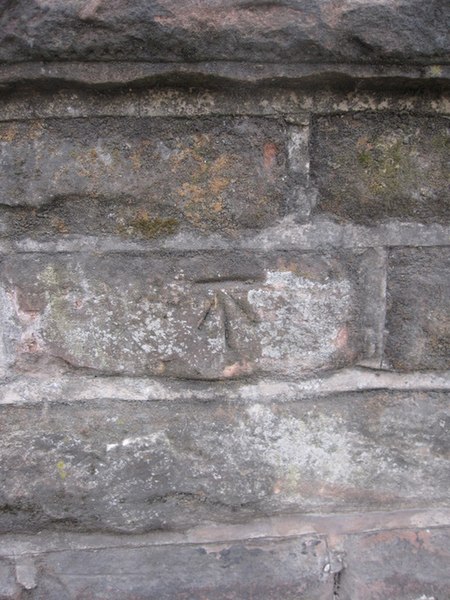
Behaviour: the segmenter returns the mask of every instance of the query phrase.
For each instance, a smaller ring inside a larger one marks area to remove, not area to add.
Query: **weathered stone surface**
[[[431,0],[425,4],[420,0],[393,2],[389,0],[347,0],[343,2],[307,0],[287,0],[267,3],[254,0],[210,0],[199,3],[195,0],[161,0],[143,3],[133,0],[110,1],[102,0],[54,2],[22,0],[4,6],[0,24],[0,60],[10,62],[38,60],[53,61],[81,60],[94,61],[128,60],[157,62],[246,61],[251,63],[274,62],[348,61],[370,63],[383,61],[448,62],[448,7],[444,0]]]
[[[15,577],[15,568],[13,560],[1,558],[0,561],[0,600],[15,600],[20,597],[20,588]]]
[[[93,369],[106,373],[148,374],[196,378],[231,378],[266,372],[296,375],[318,370],[339,368],[370,357],[378,351],[378,293],[367,286],[370,270],[377,267],[377,254],[369,251],[358,255],[345,252],[338,254],[285,253],[261,254],[242,252],[214,252],[177,257],[173,255],[139,256],[121,255],[99,256],[82,254],[64,255],[23,255],[5,259],[2,270],[6,359],[20,369],[42,369],[48,361],[62,361],[71,367]]]
[[[387,331],[385,354],[389,365],[398,370],[428,369],[449,369],[450,363],[450,248],[400,248],[391,250],[388,271],[388,304],[386,325]]]
[[[221,90],[230,89],[234,91],[242,85],[255,92],[261,86],[279,86],[311,91],[325,88],[339,92],[357,89],[366,92],[380,91],[398,91],[443,93],[450,88],[450,64],[429,64],[391,63],[382,65],[375,63],[265,63],[220,62],[128,62],[41,62],[0,63],[0,86],[4,91],[26,90],[32,86],[37,90],[66,90],[73,87],[86,86],[92,90],[117,89],[127,88],[131,91],[144,85],[151,88],[177,87],[186,89]]]
[[[340,115],[329,117],[320,117],[315,120],[313,129],[312,172],[321,194],[316,211],[329,213],[337,218],[370,225],[375,222],[391,218],[406,220],[430,222],[448,222],[450,218],[450,201],[448,191],[448,184],[450,177],[450,164],[448,160],[450,133],[448,119],[436,117],[415,117],[407,115]]]
[[[1,204],[18,207],[35,207],[31,209],[4,210],[4,217],[15,234],[54,235],[73,233],[92,234],[110,233],[132,238],[145,239],[173,234],[181,227],[192,226],[206,231],[219,230],[224,233],[240,228],[253,228],[271,224],[283,213],[287,180],[285,137],[282,123],[272,119],[244,118],[218,118],[165,120],[140,118],[95,119],[71,119],[32,121],[28,123],[11,122],[0,124]]]
[[[346,567],[339,575],[338,600],[384,600],[388,599],[403,600],[443,600],[450,597],[450,572],[448,567],[450,559],[450,530],[445,528],[439,529],[429,529],[384,531],[360,535],[348,536],[343,545]]]
[[[323,115],[365,112],[378,113],[406,113],[441,116],[450,114],[450,96],[444,92],[430,92],[424,93],[382,90],[361,92],[323,89],[318,90],[285,88],[277,86],[255,88],[243,86],[238,88],[230,87],[226,90],[220,89],[187,89],[175,87],[148,88],[144,86],[135,88],[100,90],[81,88],[49,89],[36,89],[31,97],[23,88],[0,95],[0,118],[2,122],[17,120],[38,120],[51,118],[138,117],[192,118],[217,116],[222,117],[287,117],[287,121],[302,125],[309,120],[309,114]],[[2,71],[0,67],[0,82]]]
[[[123,600],[205,600],[212,598],[222,600],[249,600],[253,599],[270,600],[307,598],[311,600],[329,600],[333,584],[333,575],[323,571],[329,561],[325,540],[319,536],[306,536],[292,540],[278,541],[263,540],[231,543],[152,546],[137,548],[107,548],[90,551],[70,550],[42,555],[35,560],[40,571],[36,588],[26,597],[32,600],[69,600],[73,598]]]
[[[317,401],[228,403],[174,402],[141,403],[100,401],[32,407],[4,406],[0,409],[1,432],[0,531],[31,531],[46,528],[140,532],[150,530],[183,528],[207,521],[239,523],[252,516],[289,512],[361,511],[423,506],[445,506],[448,498],[449,446],[446,425],[450,419],[448,399],[444,393],[382,392],[331,396]]]

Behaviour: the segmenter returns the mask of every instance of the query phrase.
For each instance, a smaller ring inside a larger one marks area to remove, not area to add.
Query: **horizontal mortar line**
[[[282,250],[320,250],[324,248],[363,248],[405,246],[450,246],[450,225],[393,222],[371,227],[348,224],[338,224],[328,220],[300,225],[291,224],[292,218],[288,217],[276,226],[270,227],[252,235],[244,232],[241,241],[233,240],[216,234],[204,235],[183,232],[170,238],[147,241],[127,241],[112,235],[103,237],[76,235],[61,236],[55,240],[45,241],[26,238],[17,240],[7,239],[0,240],[0,254],[23,253],[70,253],[95,252],[121,253],[132,252],[150,253],[163,251],[180,253],[184,251],[239,250],[259,251]]]
[[[111,92],[106,99],[100,100],[94,96],[86,98],[33,98],[30,105],[24,105],[23,99],[2,101],[0,92],[0,122],[24,122],[39,119],[82,119],[94,117],[127,118],[193,118],[206,115],[219,116],[245,116],[262,118],[303,117],[308,114],[313,117],[330,114],[356,113],[367,112],[394,113],[404,111],[417,116],[450,115],[450,100],[444,96],[427,98],[386,96],[379,98],[370,96],[333,98],[326,96],[304,94],[295,99],[279,97],[273,99],[268,93],[269,103],[262,105],[263,97],[250,99],[245,98],[229,100],[225,93],[213,96],[208,102],[191,96],[159,97],[155,93],[155,98],[115,97]],[[107,104],[112,101],[113,107]]]
[[[399,373],[361,368],[351,368],[326,376],[297,381],[266,379],[254,383],[218,380],[215,384],[199,380],[195,382],[183,380],[168,380],[140,377],[112,376],[63,376],[45,379],[41,376],[37,377],[20,377],[0,383],[0,405],[13,405],[52,403],[71,403],[91,401],[175,401],[186,400],[209,402],[219,401],[228,403],[237,402],[282,402],[295,401],[302,398],[317,397],[329,394],[383,390],[402,391],[450,391],[450,371],[430,372]]]
[[[36,534],[8,534],[0,535],[0,557],[17,558],[22,555],[38,555],[44,552],[85,551],[118,548],[127,549],[177,545],[182,546],[204,544],[216,545],[240,542],[282,541],[305,536],[337,536],[354,535],[384,531],[431,529],[450,527],[450,507],[426,509],[405,509],[386,511],[372,511],[364,513],[294,514],[280,516],[257,518],[245,523],[198,525],[183,532],[165,532],[157,531],[144,534],[112,534],[100,532],[87,533],[42,531]]]

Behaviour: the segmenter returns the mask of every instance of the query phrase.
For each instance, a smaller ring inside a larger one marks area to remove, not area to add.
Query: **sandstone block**
[[[385,348],[385,355],[388,362],[393,368],[401,370],[426,369],[448,369],[450,365],[450,254],[449,248],[398,248],[390,252],[387,289],[388,303],[386,324],[387,332]]]
[[[245,252],[212,252],[208,254],[146,256],[114,255],[105,256],[71,255],[31,255],[12,257],[3,263],[5,351],[8,361],[20,369],[40,370],[49,361],[66,367],[91,369],[104,373],[121,373],[135,375],[160,375],[206,379],[228,379],[262,373],[299,374],[342,367],[371,356],[377,350],[371,339],[378,335],[366,274],[373,266],[374,257],[370,251],[362,254],[321,255],[305,253],[254,254]]]
[[[245,542],[183,545],[149,546],[138,548],[109,548],[90,551],[70,550],[39,556],[40,575],[37,587],[29,597],[33,600],[69,600],[73,598],[120,600],[207,600],[211,598],[221,600],[250,600],[256,598],[264,600],[278,600],[281,594],[283,599],[294,600],[303,597],[313,600],[328,600],[332,589],[332,575],[325,573],[324,568],[327,563],[326,542],[320,537],[306,537],[293,540],[277,541],[262,540]]]
[[[183,227],[227,233],[244,228],[256,228],[270,225],[284,213],[285,191],[288,180],[284,126],[276,120],[252,118],[155,119],[129,118],[56,119],[25,122],[0,123],[0,203],[16,209],[3,209],[4,219],[11,234],[36,236],[70,234],[115,234],[131,239],[146,239],[173,234]]]
[[[312,172],[319,189],[320,198],[316,210],[326,212],[340,219],[370,225],[376,222],[394,218],[408,221],[441,222],[450,220],[450,203],[448,189],[450,170],[448,155],[450,132],[447,119],[436,117],[417,117],[406,115],[380,115],[344,115],[316,118],[313,130]]]
[[[346,569],[340,574],[338,591],[340,600],[384,600],[388,598],[399,600],[421,599],[426,600],[438,600],[450,597],[449,552],[450,532],[447,528],[437,529],[429,529],[384,531],[351,536],[347,537],[343,545],[345,556]]]
[[[104,400],[70,404],[70,397],[62,398],[67,404],[51,404],[46,407],[6,406],[0,407],[0,532],[36,531],[44,528],[133,532],[167,529],[182,529],[204,522],[240,523],[252,517],[283,513],[383,510],[447,505],[448,496],[449,445],[447,431],[450,418],[448,398],[444,393],[380,392],[333,395],[322,399],[293,402],[250,401],[240,405],[223,401],[211,403],[174,401],[141,403]]]
[[[207,0],[199,4],[196,0],[161,0],[142,3],[137,0],[123,0],[113,3],[103,0],[80,3],[73,0],[63,3],[43,3],[36,0],[21,0],[7,6],[3,12],[0,42],[0,61],[12,62],[27,61],[123,61],[176,62],[221,61],[257,63],[335,62],[370,63],[384,61],[438,62],[448,62],[448,10],[443,0],[397,2],[393,4],[391,0],[371,0],[363,3],[358,0],[347,0],[337,4],[332,0],[285,0],[280,3],[262,3],[255,0]]]

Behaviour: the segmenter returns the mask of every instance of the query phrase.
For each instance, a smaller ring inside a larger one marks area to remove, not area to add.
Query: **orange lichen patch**
[[[227,188],[229,184],[229,179],[222,177],[216,177],[212,178],[209,184],[211,190],[213,194],[219,194]]]
[[[68,234],[69,230],[64,220],[58,217],[54,217],[51,221],[51,226],[59,233],[64,234]]]
[[[226,175],[237,159],[226,153],[213,157],[208,155],[210,136],[205,134],[194,136],[194,146],[181,148],[170,157],[171,171],[175,173],[185,172],[189,179],[180,183],[176,194],[183,201],[179,203],[179,208],[185,218],[194,226],[205,229],[214,228],[229,228],[233,226],[232,216],[226,217],[223,212],[226,207],[226,199],[223,195],[231,184],[231,179]]]
[[[199,202],[203,200],[204,192],[203,188],[201,186],[190,183],[183,183],[179,189],[178,194],[182,197],[189,197],[192,202]]]
[[[5,128],[0,128],[0,141],[9,142],[9,143],[15,140],[15,139],[17,135],[17,129],[16,125],[11,125],[7,126],[3,127]]]
[[[141,168],[142,164],[141,155],[139,151],[136,151],[131,154],[130,159],[132,163],[133,166],[133,170],[137,171]]]
[[[88,159],[95,161],[98,159],[98,153],[96,149],[94,148],[92,148],[88,150],[86,154]]]
[[[43,123],[40,121],[34,121],[30,127],[29,134],[28,134],[31,139],[36,140],[34,139],[39,139],[43,135],[45,130],[44,127]]]

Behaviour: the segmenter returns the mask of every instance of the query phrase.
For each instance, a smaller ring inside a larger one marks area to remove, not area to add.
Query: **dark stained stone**
[[[435,529],[428,529],[383,531],[358,535],[347,536],[343,545],[346,569],[339,574],[337,590],[339,600],[384,600],[388,599],[403,600],[443,600],[450,597],[450,573],[448,568],[449,562],[450,532],[449,528]]]
[[[307,598],[311,600],[328,600],[332,592],[333,576],[323,571],[328,561],[325,540],[319,536],[305,537],[290,540],[276,541],[265,540],[229,543],[152,546],[137,548],[108,548],[89,551],[70,550],[42,555],[37,562],[40,572],[36,588],[28,598],[35,600],[69,600],[76,597],[91,600],[177,600],[207,600],[211,598],[219,600],[270,600]]]
[[[273,119],[243,118],[205,118],[199,119],[108,118],[43,120],[0,123],[0,148],[2,164],[0,175],[0,204],[16,208],[2,211],[13,234],[39,236],[74,234],[116,234],[128,239],[149,239],[172,235],[182,228],[193,228],[206,232],[217,231],[228,233],[241,229],[266,227],[283,215],[288,179],[286,164],[286,143],[283,123]]]
[[[332,0],[284,0],[276,2],[263,2],[256,0],[209,0],[201,2],[194,0],[153,0],[145,3],[135,0],[100,0],[55,2],[32,0],[21,0],[16,2],[6,2],[0,20],[0,60],[7,62],[30,61],[112,61],[187,62],[210,61],[291,63],[319,61],[376,63],[381,61],[448,62],[448,4],[443,0],[413,0],[397,2],[390,0],[373,0],[366,2],[351,0],[336,3]]]
[[[391,250],[389,261],[387,290],[388,300],[387,310],[385,355],[389,365],[398,370],[429,369],[448,369],[450,365],[450,253],[448,248],[400,248]]]
[[[341,220],[371,225],[384,220],[396,218],[405,221],[450,222],[450,201],[448,191],[450,176],[450,163],[448,159],[450,144],[450,130],[446,117],[419,117],[407,115],[362,114],[319,117],[315,121],[313,130],[312,161],[313,177],[318,187],[320,197],[315,212],[325,212]]]

